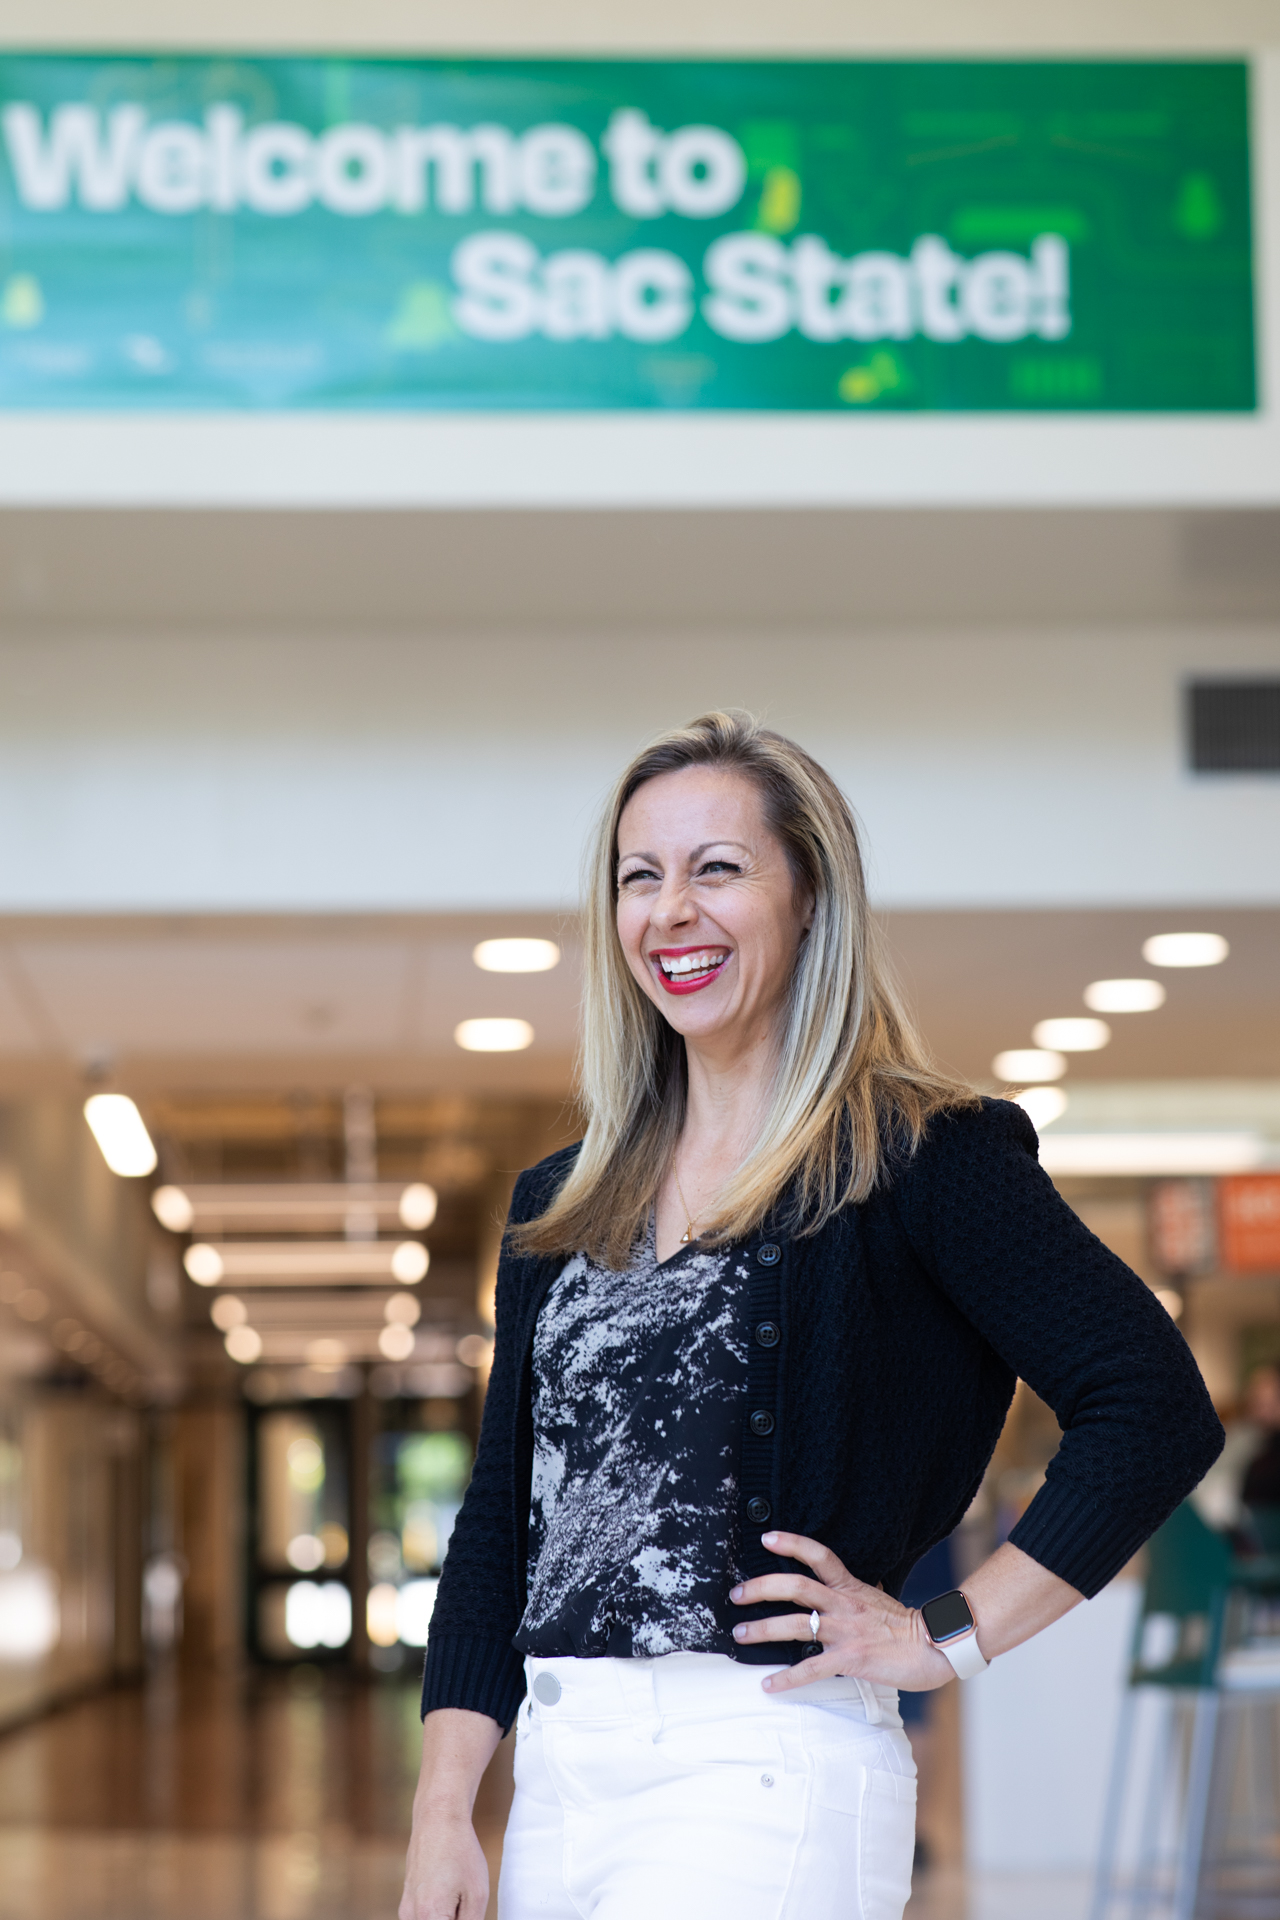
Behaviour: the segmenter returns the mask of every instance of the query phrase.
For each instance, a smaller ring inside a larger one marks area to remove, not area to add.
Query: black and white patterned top
[[[534,1451],[529,1544],[530,1594],[514,1646],[536,1656],[652,1657],[678,1651],[735,1652],[728,1590],[739,1577],[737,1519],[738,1459],[747,1380],[746,1267],[740,1251],[691,1247],[659,1264],[651,1221],[646,1239],[624,1272],[598,1267],[581,1253],[569,1260],[540,1310],[533,1345]]]

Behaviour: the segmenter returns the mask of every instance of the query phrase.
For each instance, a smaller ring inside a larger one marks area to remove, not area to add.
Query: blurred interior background
[[[1248,1535],[1244,1477],[1280,1418],[1280,1094],[1280,36],[1265,0],[1167,4],[841,6],[511,7],[221,5],[8,0],[0,38],[5,103],[169,101],[178,55],[199,59],[204,100],[282,52],[330,74],[317,127],[344,118],[351,60],[449,60],[461,100],[499,57],[537,94],[536,59],[658,62],[723,118],[724,62],[932,61],[939,95],[911,150],[949,170],[988,148],[998,205],[969,229],[1008,250],[1061,227],[1078,251],[1077,306],[1105,283],[1080,216],[1045,160],[1086,151],[1191,249],[1159,315],[1125,282],[1089,352],[1009,387],[947,388],[937,361],[851,346],[838,397],[700,398],[714,364],[680,348],[615,392],[583,346],[560,347],[559,388],[435,390],[316,393],[259,355],[260,387],[179,390],[164,305],[128,307],[156,262],[145,221],[55,223],[56,179],[25,198],[11,118],[0,163],[0,1350],[0,1909],[17,1920],[369,1916],[394,1912],[417,1752],[416,1684],[437,1578],[480,1428],[500,1224],[516,1172],[574,1135],[578,850],[612,774],[650,732],[716,705],[747,706],[801,741],[838,776],[867,828],[875,900],[926,1035],[947,1066],[1028,1106],[1060,1191],[1178,1317],[1233,1437],[1195,1510],[1223,1538]],[[1145,1569],[1141,1567],[978,1683],[912,1709],[923,1778],[916,1920],[1083,1920],[1103,1832],[1107,1771]],[[978,61],[1069,68],[1178,62],[1244,87],[1235,156],[1226,106],[1178,128],[1111,104],[1087,140],[1066,107],[1029,110],[1027,153],[986,103]],[[984,1490],[936,1574],[936,1592],[1010,1531],[1058,1442],[1052,1415],[1021,1387]],[[748,228],[778,246],[803,229],[783,146]],[[189,271],[234,281],[224,228],[203,212]],[[124,356],[75,361],[60,298]],[[496,1862],[508,1781],[502,1754],[478,1810]],[[338,292],[353,274],[341,220],[320,214]],[[1243,154],[1244,216],[1228,248],[1229,177]],[[419,348],[445,311],[415,294]]]

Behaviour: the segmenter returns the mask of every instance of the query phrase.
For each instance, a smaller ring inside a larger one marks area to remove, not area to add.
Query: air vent
[[[1280,773],[1280,678],[1240,679],[1191,682],[1188,689],[1188,718],[1191,769],[1205,773]]]

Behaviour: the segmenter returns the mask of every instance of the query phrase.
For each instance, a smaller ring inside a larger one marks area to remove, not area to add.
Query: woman
[[[1036,1134],[1017,1105],[979,1099],[929,1065],[893,990],[869,912],[854,821],[835,783],[804,751],[743,715],[712,713],[660,739],[626,769],[605,811],[588,880],[582,1091],[589,1120],[584,1140],[519,1177],[499,1274],[495,1357],[476,1467],[442,1575],[425,1667],[423,1759],[401,1920],[481,1920],[488,1875],[470,1820],[477,1783],[504,1730],[517,1720],[516,1787],[499,1892],[500,1920],[835,1920],[897,1920],[910,1888],[915,1786],[895,1689],[928,1690],[979,1670],[1103,1587],[1207,1470],[1222,1434],[1187,1346],[1148,1289],[1083,1227],[1036,1165]],[[894,1598],[912,1565],[963,1516],[989,1461],[1019,1374],[1054,1408],[1065,1434],[1044,1486],[1010,1537],[958,1592],[913,1611]]]

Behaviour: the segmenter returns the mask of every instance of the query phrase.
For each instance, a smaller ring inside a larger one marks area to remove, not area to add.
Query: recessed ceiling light
[[[223,1294],[214,1299],[210,1311],[210,1316],[215,1326],[225,1333],[238,1326],[243,1326],[248,1321],[248,1310],[243,1300],[232,1294]]]
[[[1096,981],[1087,986],[1083,996],[1085,1004],[1096,1013],[1123,1013],[1155,1010],[1164,1004],[1167,997],[1165,986],[1157,980],[1138,978],[1121,978]]]
[[[1060,1051],[1037,1048],[1008,1049],[996,1055],[992,1063],[992,1071],[996,1078],[1011,1084],[1026,1082],[1045,1082],[1060,1079],[1067,1071],[1068,1062]]]
[[[1039,1085],[1028,1088],[1018,1095],[1015,1101],[1027,1114],[1038,1132],[1055,1122],[1068,1108],[1068,1095],[1061,1089],[1055,1086]]]
[[[84,1114],[110,1171],[122,1177],[143,1177],[152,1172],[157,1164],[157,1154],[137,1106],[128,1096],[121,1094],[97,1094],[85,1101]]]
[[[1227,958],[1230,950],[1227,940],[1218,934],[1206,932],[1178,932],[1152,936],[1143,943],[1142,956],[1149,964],[1169,968],[1203,967],[1219,964]]]
[[[533,1042],[534,1034],[532,1026],[526,1020],[507,1018],[477,1018],[462,1021],[455,1029],[454,1038],[459,1046],[468,1051],[495,1052],[523,1050]]]
[[[524,973],[545,971],[555,967],[561,958],[560,947],[550,940],[529,938],[502,938],[482,941],[473,950],[473,961],[482,970],[500,973]]]
[[[1032,1036],[1037,1046],[1067,1053],[1096,1051],[1106,1046],[1111,1038],[1111,1030],[1105,1022],[1099,1019],[1086,1017],[1065,1017],[1042,1020],[1033,1027]]]

